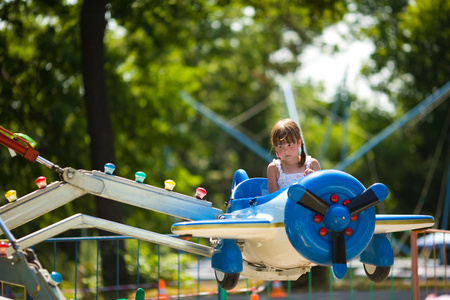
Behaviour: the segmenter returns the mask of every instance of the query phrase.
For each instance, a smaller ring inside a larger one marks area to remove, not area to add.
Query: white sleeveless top
[[[280,189],[281,189],[303,178],[304,177],[304,173],[303,172],[299,173],[295,173],[289,174],[284,173],[281,166],[281,160],[277,159],[272,160],[275,164],[280,174],[280,176],[277,182]],[[307,156],[306,159],[305,164],[306,168],[310,168],[311,162],[311,156]]]

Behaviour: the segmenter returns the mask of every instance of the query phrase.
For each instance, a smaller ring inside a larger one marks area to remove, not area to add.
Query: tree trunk
[[[104,64],[105,60],[103,39],[106,27],[105,13],[107,0],[85,0],[82,6],[80,23],[81,35],[81,64],[85,96],[84,94],[87,115],[88,131],[91,138],[90,148],[92,168],[96,170],[103,170],[104,164],[109,162],[115,164],[114,136],[108,101]],[[105,286],[115,285],[117,281],[116,274],[116,242],[110,241],[102,241],[100,245],[102,260],[102,273]],[[122,223],[122,209],[120,203],[96,196],[96,211],[97,217],[117,222]],[[122,255],[119,255],[119,283],[125,284],[128,276]],[[120,241],[119,252],[124,253],[124,243]],[[100,232],[101,235],[111,234],[106,232]]]

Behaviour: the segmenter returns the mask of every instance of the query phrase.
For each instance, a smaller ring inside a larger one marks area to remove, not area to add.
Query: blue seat
[[[269,194],[267,178],[251,178],[243,181],[238,184],[233,190],[231,197],[231,199],[250,198],[264,196]]]

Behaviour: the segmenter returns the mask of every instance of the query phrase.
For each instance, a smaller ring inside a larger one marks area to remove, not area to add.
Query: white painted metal
[[[120,177],[106,174],[99,171],[82,171],[69,168],[65,168],[62,176],[65,182],[54,182],[43,189],[35,191],[13,202],[0,207],[0,216],[4,221],[8,228],[13,229],[86,194],[92,194],[123,203],[189,220],[214,219],[224,212],[212,206],[211,202],[199,200],[193,197],[166,190]],[[4,233],[0,229],[0,234]]]
[[[210,257],[212,256],[213,248],[196,243],[183,240],[173,237],[122,224],[82,214],[77,214],[42,229],[17,240],[17,241],[21,248],[27,248],[72,229],[91,228],[95,228],[122,235],[129,236],[145,241],[162,245],[181,250],[200,255]]]
[[[24,196],[13,202],[0,207],[0,216],[3,220],[9,229],[13,229],[34,219],[59,207],[68,203],[73,200],[86,194],[86,191],[62,182],[53,182],[44,189],[38,190]],[[0,228],[0,234],[4,233]]]

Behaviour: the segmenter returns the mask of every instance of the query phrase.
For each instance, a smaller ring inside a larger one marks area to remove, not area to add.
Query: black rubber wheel
[[[225,290],[230,290],[234,288],[237,284],[239,280],[240,274],[241,273],[233,273],[235,274],[225,273],[220,271],[214,270],[216,279],[220,287]]]
[[[368,278],[372,281],[378,283],[382,282],[386,280],[390,273],[391,268],[390,266],[386,267],[380,266],[376,266],[368,264],[364,264],[364,270]]]

